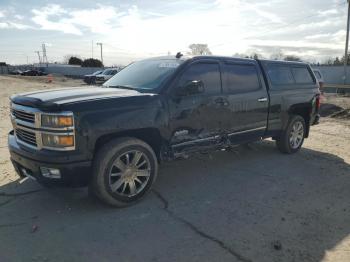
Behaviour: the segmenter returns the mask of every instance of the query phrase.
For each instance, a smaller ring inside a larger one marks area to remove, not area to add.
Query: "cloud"
[[[282,24],[283,22],[282,18],[275,14],[270,12],[264,11],[259,8],[253,6],[249,7],[257,13],[255,14],[257,14],[266,19],[274,23]]]
[[[11,29],[12,28],[17,29],[24,30],[32,28],[31,26],[24,24],[15,22],[11,22],[12,21],[8,22],[8,23]]]
[[[329,33],[324,33],[326,34],[321,34],[309,35],[304,38],[310,40],[316,39],[327,38],[328,38],[332,35]]]
[[[8,22],[0,22],[0,29],[17,29],[21,30],[30,29],[31,27],[27,25],[23,24],[10,21]]]
[[[83,32],[87,30],[93,33],[100,34],[106,34],[111,32],[119,17],[125,13],[118,13],[116,8],[112,6],[108,6],[98,5],[97,8],[91,9],[65,9],[61,6],[56,4],[50,4],[39,9],[32,9],[33,16],[32,21],[41,27],[39,29],[59,31],[65,33],[79,35],[83,35]]]
[[[264,1],[228,0],[204,1],[198,0],[154,1],[151,7],[148,1],[137,1],[138,4],[96,4],[94,8],[84,7],[85,1],[81,0],[82,7],[72,7],[65,0],[63,4],[51,4],[33,7],[30,13],[22,13],[17,10],[0,10],[0,29],[25,29],[48,30],[60,32],[68,35],[62,35],[60,47],[65,52],[70,49],[72,43],[79,44],[78,52],[83,56],[91,53],[91,40],[103,42],[105,60],[113,61],[114,59],[152,56],[166,54],[169,50],[173,53],[179,51],[186,52],[191,43],[207,43],[214,54],[227,55],[257,50],[262,53],[268,53],[270,49],[282,48],[287,51],[310,55],[315,47],[315,55],[332,50],[337,55],[343,42],[345,12],[340,5],[340,0],[334,0],[332,4],[325,0],[316,5],[308,1],[294,1],[272,0]],[[73,39],[71,35],[81,36]],[[65,45],[65,41],[70,44]]]
[[[10,8],[4,10],[0,10],[0,20],[1,18],[0,25],[0,29],[15,29],[24,30],[29,29],[32,27],[29,25],[24,23],[18,22],[24,17],[16,14],[14,14],[14,9],[10,7]]]
[[[320,14],[318,15],[322,17],[325,16],[336,15],[340,12],[336,9],[331,9],[327,10],[321,10],[316,13]]]
[[[273,2],[275,3],[280,1],[268,1],[261,3],[249,3],[245,1],[239,0],[216,0],[215,5],[219,7],[220,8],[227,9],[231,10],[236,9],[240,10],[242,12],[250,12],[253,16],[252,12],[264,19],[274,23],[283,23],[283,22],[280,16],[275,13],[270,12],[262,9],[265,7],[269,7],[269,9]]]
[[[341,18],[336,20],[324,20],[317,22],[305,23],[298,26],[296,28],[300,30],[313,29],[317,29],[326,27],[330,26],[334,27],[342,24]]]
[[[95,9],[85,9],[73,11],[70,12],[70,17],[63,20],[69,23],[74,25],[79,26],[86,28],[92,32],[101,34],[108,33],[112,30],[113,24],[120,16],[117,12],[117,8],[110,6],[97,5],[99,6]]]
[[[333,33],[325,33],[309,35],[304,38],[308,40],[312,40],[323,41],[321,40],[329,41],[330,39],[336,43],[344,42],[346,34],[346,30],[340,30]]]
[[[33,22],[40,26],[40,29],[48,30],[61,31],[65,33],[75,34],[78,35],[82,35],[82,33],[80,29],[79,29],[70,22],[63,18],[61,18],[57,21],[51,21],[50,18],[56,17],[60,17],[67,14],[68,12],[59,5],[55,4],[50,4],[40,9],[32,9],[32,13],[35,15],[31,18]]]
[[[17,14],[13,16],[15,17],[13,18],[16,18],[18,20],[23,20],[24,18],[24,16]]]

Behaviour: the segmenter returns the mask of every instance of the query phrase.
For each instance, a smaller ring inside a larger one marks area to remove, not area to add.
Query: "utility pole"
[[[42,47],[42,48],[43,57],[42,62],[47,64],[45,65],[48,66],[48,61],[46,53],[46,44],[44,43],[43,42]]]
[[[103,63],[103,43],[95,43],[100,46],[101,59],[102,65]]]
[[[347,72],[348,54],[348,50],[349,36],[349,32],[350,14],[350,1],[348,0],[348,5],[347,22],[346,40],[345,50],[344,63],[344,85],[346,84],[347,80]]]
[[[92,52],[92,57],[91,55],[92,59],[94,56],[93,52],[94,46],[94,41],[92,39],[92,47],[91,45],[92,49],[91,48]]]
[[[37,53],[39,61],[39,66],[41,64],[41,60],[40,51],[35,51],[35,53]]]

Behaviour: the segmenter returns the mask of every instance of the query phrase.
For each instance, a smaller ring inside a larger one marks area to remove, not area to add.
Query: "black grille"
[[[32,123],[35,123],[35,114],[33,113],[25,112],[20,110],[12,109],[12,113],[15,118],[20,120]]]
[[[32,132],[22,129],[18,128],[17,127],[15,131],[16,133],[17,139],[28,144],[35,146],[37,146],[36,140],[36,136],[34,132]]]

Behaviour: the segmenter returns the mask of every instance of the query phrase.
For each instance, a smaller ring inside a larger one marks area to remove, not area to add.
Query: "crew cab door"
[[[255,61],[234,61],[224,61],[222,66],[223,68],[223,92],[229,104],[225,112],[224,129],[229,138],[231,143],[236,144],[256,140],[264,136],[267,126],[269,99],[263,78],[259,67]]]
[[[221,104],[216,101],[221,101],[222,97],[220,66],[218,61],[209,59],[207,60],[195,61],[188,65],[175,81],[169,99],[169,110],[170,116],[169,123],[171,135],[170,143],[175,153],[190,150],[197,150],[203,147],[210,147],[218,143],[220,137],[219,135],[221,127],[219,112],[221,109]],[[195,92],[188,91],[193,89]]]

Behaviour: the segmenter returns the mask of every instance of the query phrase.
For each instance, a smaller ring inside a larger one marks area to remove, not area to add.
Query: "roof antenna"
[[[175,57],[178,59],[182,57],[184,55],[180,52],[178,52]]]

